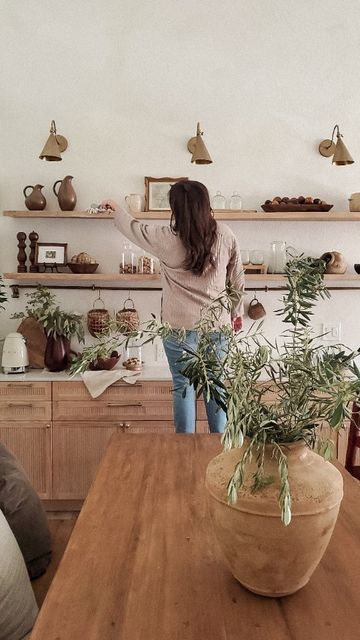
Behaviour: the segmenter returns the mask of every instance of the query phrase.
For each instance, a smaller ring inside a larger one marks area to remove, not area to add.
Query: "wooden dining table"
[[[258,596],[243,588],[231,574],[221,554],[208,512],[204,482],[205,469],[210,459],[222,450],[218,435],[126,434],[113,435],[100,465],[97,476],[85,501],[61,562],[35,624],[30,640],[360,640],[360,483],[344,471],[344,497],[334,533],[324,556],[307,585],[294,595],[276,599]]]

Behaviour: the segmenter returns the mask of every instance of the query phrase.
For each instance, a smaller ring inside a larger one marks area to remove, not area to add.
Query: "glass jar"
[[[242,208],[242,200],[240,194],[236,191],[235,190],[230,198],[230,204],[229,208],[232,210],[241,210]]]
[[[241,260],[243,265],[249,264],[250,260],[249,250],[247,249],[241,249],[240,252]]]
[[[122,250],[119,268],[119,272],[123,274],[135,274],[137,271],[137,263],[135,250],[131,243],[127,242],[124,242]]]
[[[251,250],[250,255],[250,262],[255,265],[262,265],[264,262],[264,255],[263,251],[259,250]]]
[[[215,196],[212,199],[212,208],[215,209],[225,209],[225,207],[226,201],[225,196],[222,195],[220,191],[217,191]]]
[[[155,273],[155,269],[154,258],[149,255],[143,254],[139,256],[138,261],[138,273],[147,275]]]
[[[141,353],[141,346],[134,344],[129,344],[124,350],[124,360],[122,364],[126,369],[134,371],[140,371],[143,365]]]

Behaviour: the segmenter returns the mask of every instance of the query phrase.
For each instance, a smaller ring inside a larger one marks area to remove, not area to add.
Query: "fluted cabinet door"
[[[34,488],[42,499],[47,499],[51,498],[52,486],[51,457],[51,423],[37,422],[14,422],[0,423],[0,442],[13,453],[23,466]]]
[[[96,423],[88,425],[84,423],[72,422],[54,422],[53,431],[53,499],[85,499],[91,484],[95,477],[98,466],[102,458],[108,442],[111,436],[117,429],[117,425]]]

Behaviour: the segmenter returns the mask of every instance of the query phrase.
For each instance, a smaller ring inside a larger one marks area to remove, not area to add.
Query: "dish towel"
[[[94,399],[99,396],[111,385],[121,379],[130,384],[135,384],[141,374],[138,372],[132,372],[128,370],[108,370],[96,371],[86,371],[80,375],[90,394]]]

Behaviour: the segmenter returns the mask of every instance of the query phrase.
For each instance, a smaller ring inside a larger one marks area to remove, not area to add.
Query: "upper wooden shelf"
[[[216,219],[231,221],[239,220],[266,221],[324,221],[328,222],[335,221],[360,221],[360,212],[275,212],[267,213],[260,211],[248,211],[244,210],[240,211],[223,209],[214,211]],[[86,211],[26,211],[18,211],[8,210],[3,212],[4,216],[19,218],[71,218],[102,219],[109,220],[113,219],[113,213],[97,214],[90,214]],[[152,211],[133,214],[136,219],[147,220],[169,220],[171,214],[167,211],[158,212]]]
[[[113,273],[78,274],[68,273],[51,273],[47,272],[37,273],[25,273],[10,272],[2,274],[4,278],[21,282],[51,282],[55,281],[80,282],[112,281],[133,282],[160,281],[160,274],[151,274],[147,275],[139,274],[129,275],[125,274]],[[245,274],[245,281],[265,282],[284,281],[284,275],[280,274]],[[325,281],[333,282],[340,281],[360,281],[360,275],[353,273],[346,273],[339,275],[330,274],[325,276]]]

